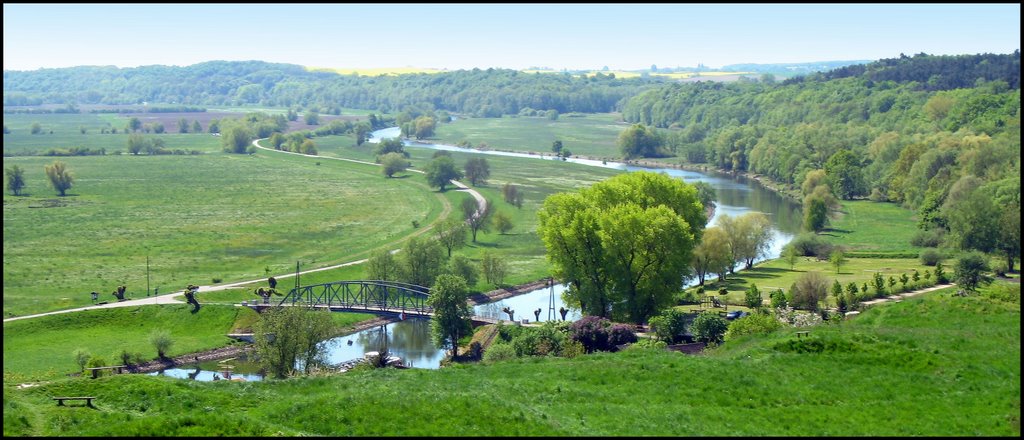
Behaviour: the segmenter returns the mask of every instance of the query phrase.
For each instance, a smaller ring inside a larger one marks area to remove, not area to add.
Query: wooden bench
[[[92,401],[96,397],[53,397],[52,399],[57,401],[57,406],[65,406],[63,402],[66,400],[85,400],[88,407],[93,407]]]
[[[126,365],[116,365],[118,366],[96,367],[92,367],[85,369],[91,371],[92,378],[97,378],[99,371],[104,370],[114,370],[118,374],[122,374],[122,369],[126,368]]]
[[[804,336],[809,336],[809,331],[800,331],[795,333],[796,334],[798,338],[800,338]]]

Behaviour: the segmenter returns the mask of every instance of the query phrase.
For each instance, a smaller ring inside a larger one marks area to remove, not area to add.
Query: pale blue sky
[[[1020,47],[1020,3],[1016,4],[839,4],[817,5],[789,4],[376,4],[135,4],[3,4],[4,70],[17,70],[84,65],[188,65],[211,60],[259,60],[321,67],[360,68],[413,66],[452,69],[499,67],[522,69],[532,66],[575,69],[645,69],[654,64],[660,67],[720,66],[739,63],[790,63],[835,60],[879,59],[919,53],[940,54],[1008,53]]]

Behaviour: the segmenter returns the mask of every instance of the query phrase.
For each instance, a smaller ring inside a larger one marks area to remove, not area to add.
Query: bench
[[[85,400],[88,407],[93,407],[92,401],[96,397],[53,397],[52,399],[57,401],[57,406],[65,406],[63,402],[66,400]]]
[[[798,338],[800,338],[804,336],[809,336],[809,331],[800,331],[795,333],[796,334]]]
[[[114,370],[118,374],[122,374],[122,369],[126,368],[126,365],[116,365],[118,366],[96,367],[92,367],[85,369],[91,371],[92,378],[97,378],[100,370]]]

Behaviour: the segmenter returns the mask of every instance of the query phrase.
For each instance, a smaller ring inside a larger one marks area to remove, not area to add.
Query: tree
[[[507,263],[502,259],[498,257],[489,251],[485,251],[482,257],[481,264],[482,271],[487,282],[496,286],[500,286],[502,284],[507,271]]]
[[[1020,257],[1021,251],[1020,203],[1004,207],[999,219],[999,232],[996,244],[996,248],[1005,254],[1008,272],[1014,272],[1014,259]]]
[[[508,215],[503,212],[498,211],[494,216],[494,220],[493,223],[498,232],[503,235],[509,232],[513,227],[511,219]]]
[[[142,123],[140,119],[136,117],[131,117],[128,122],[127,125],[128,129],[130,129],[133,133],[137,131],[142,127]]]
[[[563,149],[563,145],[562,141],[558,140],[555,140],[552,145],[552,152],[554,152],[557,157],[560,157]]]
[[[757,309],[762,307],[763,303],[763,299],[761,294],[757,287],[755,283],[751,283],[751,286],[746,290],[744,299],[746,306],[753,309]]]
[[[187,120],[183,117],[182,116],[177,122],[179,133],[188,133],[189,131],[189,124]]]
[[[296,374],[299,367],[303,373],[308,374],[312,372],[318,367],[326,364],[327,345],[322,342],[334,334],[335,328],[330,312],[309,309],[302,307],[273,307],[262,313],[254,327],[254,338],[257,357],[262,367],[276,378],[284,378]]]
[[[557,110],[551,109],[547,111],[546,111],[545,115],[547,119],[554,121],[556,121],[557,120],[559,116],[559,112]]]
[[[447,156],[439,156],[430,161],[425,168],[426,179],[429,185],[434,186],[438,186],[443,193],[445,186],[452,180],[462,179],[463,175],[456,167],[452,158]]]
[[[813,312],[819,310],[819,303],[823,300],[827,298],[829,285],[825,277],[819,273],[812,271],[804,274],[792,285],[790,290],[792,299],[791,303],[793,307],[808,310]]]
[[[148,141],[144,136],[139,134],[134,133],[129,136],[127,143],[127,149],[130,154],[134,155],[138,155],[148,145]]]
[[[422,139],[430,137],[434,135],[434,131],[436,128],[436,121],[434,118],[427,116],[420,116],[414,120],[414,134],[417,139]]]
[[[269,138],[269,142],[272,148],[276,150],[280,150],[282,145],[286,140],[282,133],[278,132],[274,132]]]
[[[766,255],[769,250],[772,239],[772,235],[771,222],[765,214],[758,212],[751,212],[739,217],[736,222],[738,239],[735,243],[737,247],[736,253],[736,257],[744,261],[746,269],[751,269],[755,259]]]
[[[379,157],[391,153],[397,153],[406,158],[410,157],[410,154],[404,150],[404,144],[402,140],[398,138],[390,138],[379,141],[374,149],[374,154]]]
[[[722,342],[724,335],[728,328],[728,323],[716,313],[710,312],[704,312],[697,316],[692,323],[690,327],[693,334],[700,341],[709,344],[718,344]]]
[[[819,197],[810,196],[805,200],[804,209],[804,219],[803,226],[804,230],[817,233],[824,229],[827,222],[827,206],[825,200]]]
[[[366,267],[367,279],[373,280],[390,281],[399,281],[402,268],[392,252],[385,250],[379,250],[372,253],[367,262]]]
[[[197,120],[194,120],[192,125],[191,130],[194,133],[202,133],[203,131],[201,123]]]
[[[372,132],[372,128],[366,123],[359,123],[354,126],[353,130],[356,138],[356,146],[360,146],[368,139],[368,135]]]
[[[456,219],[450,219],[436,225],[433,230],[434,236],[437,240],[447,251],[448,257],[451,257],[453,249],[461,248],[465,245],[466,225],[464,222]]]
[[[466,282],[467,286],[472,286],[476,285],[479,279],[479,271],[469,258],[462,255],[456,255],[450,259],[448,267],[448,273],[462,277]]]
[[[462,203],[462,209],[466,223],[471,231],[472,238],[472,242],[476,243],[477,233],[480,231],[488,232],[490,229],[493,211],[493,207],[489,201],[485,200],[483,206],[478,209],[477,203],[475,198],[465,198]]]
[[[984,184],[981,179],[971,175],[963,176],[953,184],[940,210],[947,223],[949,230],[948,238],[950,242],[963,250],[976,250],[987,253],[995,250],[999,232],[1000,213],[992,198],[979,189]]]
[[[781,255],[784,261],[790,266],[791,270],[793,270],[797,261],[799,260],[800,254],[795,246],[790,245],[786,245],[782,250],[782,254]]]
[[[162,329],[153,331],[150,335],[150,341],[157,351],[159,359],[165,359],[168,351],[173,344],[173,340],[168,330]]]
[[[618,321],[640,323],[657,311],[671,303],[673,294],[679,290],[693,257],[692,252],[702,235],[705,220],[703,210],[693,186],[665,175],[642,171],[619,175],[574,193],[561,193],[548,196],[538,214],[540,222],[538,229],[557,277],[569,281],[570,288],[566,296],[569,301],[579,305],[584,314],[613,318]]]
[[[977,288],[980,284],[985,284],[991,281],[983,272],[990,270],[986,256],[978,252],[970,252],[959,258],[954,269],[954,280],[957,285],[970,292],[975,292]]]
[[[311,155],[316,155],[318,152],[315,146],[315,143],[310,139],[305,139],[300,146],[298,152],[302,154]]]
[[[431,287],[427,302],[432,307],[434,314],[431,319],[431,333],[436,344],[443,346],[451,346],[453,357],[457,356],[458,341],[461,335],[466,333],[471,328],[469,321],[473,313],[467,302],[468,292],[466,281],[461,277],[455,275],[445,274],[438,276],[435,284]]]
[[[223,126],[221,139],[224,152],[231,153],[242,154],[246,152],[253,138],[251,130],[241,123],[229,124],[228,128]]]
[[[867,186],[865,182],[862,170],[863,166],[850,150],[846,149],[842,149],[832,155],[826,163],[824,167],[828,183],[838,197],[844,200],[850,200],[854,197],[867,194]]]
[[[876,293],[875,297],[880,297],[885,295],[885,281],[883,276],[878,272],[874,272],[872,279],[872,285],[874,288]]]
[[[67,190],[71,188],[73,183],[74,178],[68,169],[65,163],[60,161],[55,161],[50,165],[46,165],[44,168],[45,172],[51,183],[51,184],[61,197],[65,196]]]
[[[668,156],[662,145],[663,141],[656,131],[642,124],[635,124],[620,133],[617,143],[621,153],[626,160],[632,159],[638,157],[663,157]]]
[[[485,158],[477,157],[473,157],[468,159],[465,165],[465,177],[469,180],[472,185],[484,184],[490,175],[489,164]]]
[[[159,134],[161,134],[165,132],[165,126],[161,123],[158,122],[153,125],[153,129],[154,133]]]
[[[73,351],[73,355],[75,362],[80,368],[80,372],[84,372],[84,370],[89,361],[92,356],[86,349],[79,348]]]
[[[412,237],[406,244],[399,256],[402,269],[402,280],[407,283],[428,287],[432,285],[443,269],[445,257],[441,246],[437,241],[422,237]]]
[[[402,155],[398,153],[389,153],[380,158],[383,174],[390,179],[394,174],[405,171],[409,165],[409,161]]]
[[[17,165],[13,165],[11,168],[5,169],[7,176],[6,180],[8,189],[13,195],[17,196],[21,194],[21,190],[25,187],[24,170]]]
[[[319,119],[319,113],[315,110],[308,110],[304,115],[304,122],[308,125],[319,125],[320,120]]]
[[[31,126],[31,127],[30,131],[32,135],[40,134],[42,131],[41,125],[37,122],[34,122]]]
[[[836,268],[836,273],[839,274],[841,269],[841,266],[845,264],[847,260],[844,253],[840,250],[836,250],[831,253],[829,258],[830,264]]]
[[[692,266],[698,279],[698,285],[704,285],[705,281],[706,275],[714,273],[724,275],[727,271],[731,261],[731,256],[728,239],[724,231],[719,227],[712,227],[705,229],[702,240],[694,249]]]
[[[771,302],[771,306],[776,309],[781,308],[786,308],[788,305],[788,301],[786,295],[782,289],[777,289],[773,291],[769,295]]]

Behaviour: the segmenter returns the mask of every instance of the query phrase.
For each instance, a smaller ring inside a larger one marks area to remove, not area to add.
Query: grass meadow
[[[90,304],[88,292],[98,291],[108,300],[116,286],[124,284],[135,298],[146,294],[146,259],[149,255],[150,285],[165,293],[183,288],[188,284],[207,284],[257,278],[294,271],[296,260],[306,269],[365,258],[376,247],[393,246],[419,230],[425,230],[445,209],[445,200],[417,179],[385,179],[376,167],[339,161],[327,161],[262,151],[252,156],[215,153],[192,156],[94,156],[62,158],[76,179],[67,197],[56,197],[42,169],[55,158],[37,157],[5,157],[5,168],[15,164],[25,170],[25,196],[4,195],[4,316],[47,311]]]
[[[955,297],[951,288],[890,304],[878,305],[845,322],[801,329],[785,328],[769,334],[745,336],[697,356],[646,348],[586,355],[571,359],[547,357],[523,358],[489,364],[468,364],[436,370],[379,370],[353,371],[336,377],[312,377],[254,382],[198,382],[165,377],[118,375],[96,379],[68,378],[20,389],[4,382],[4,436],[213,436],[228,435],[407,436],[1020,436],[1020,321],[1019,284],[987,287],[979,296]],[[96,396],[95,409],[77,405],[58,407],[50,396]],[[810,330],[810,338],[795,338],[796,330]]]
[[[462,141],[468,141],[475,149],[485,142],[490,149],[520,152],[534,152],[549,155],[553,154],[551,148],[554,141],[561,140],[564,148],[576,155],[608,160],[618,160],[622,157],[617,145],[618,134],[630,125],[622,122],[618,113],[584,114],[566,114],[553,121],[543,117],[463,118],[458,119],[449,124],[439,124],[431,140],[443,144],[455,145]]]
[[[106,360],[108,365],[119,365],[122,351],[137,354],[144,360],[156,359],[158,354],[148,338],[156,330],[167,330],[173,343],[166,355],[170,357],[222,347],[235,342],[226,334],[239,331],[249,331],[259,315],[250,308],[227,305],[214,305],[205,303],[196,314],[191,313],[192,306],[185,304],[167,304],[83,311],[8,322],[4,323],[4,383],[19,383],[29,380],[54,380],[79,371],[72,355],[77,348]],[[336,325],[343,329],[357,322],[372,319],[372,315],[353,313],[331,313]]]

